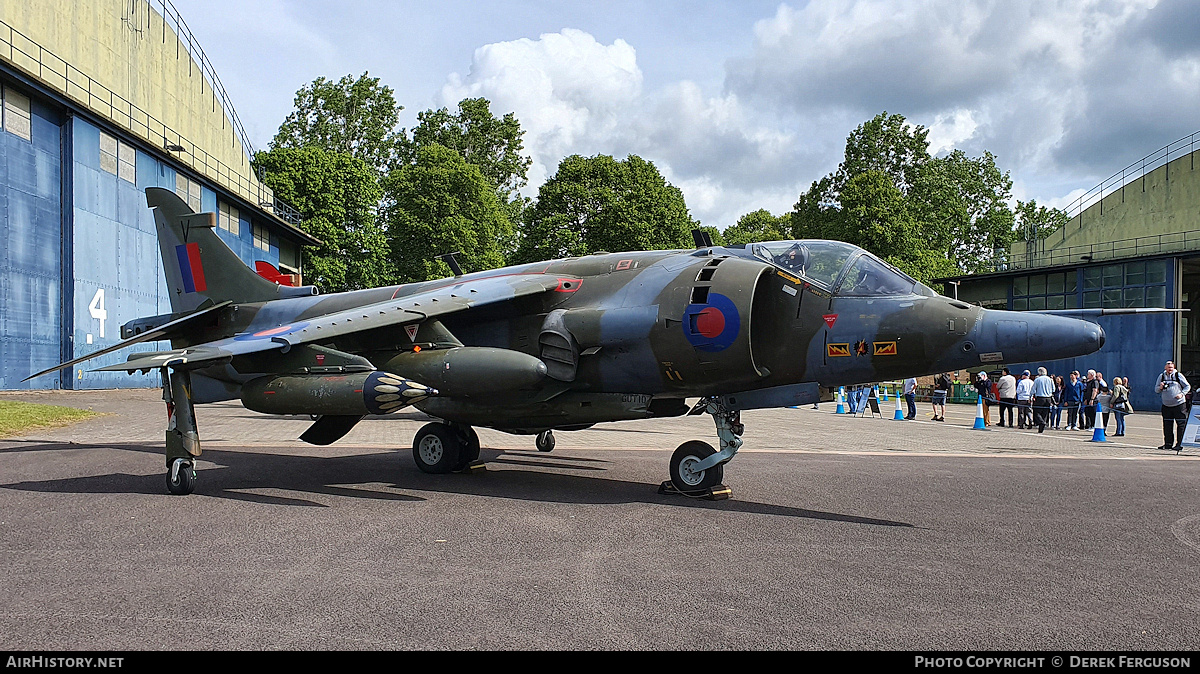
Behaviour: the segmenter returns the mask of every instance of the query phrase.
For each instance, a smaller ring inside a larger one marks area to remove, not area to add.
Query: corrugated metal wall
[[[63,382],[56,373],[28,382],[20,381],[32,373],[120,342],[120,325],[135,318],[171,313],[152,212],[147,208],[144,190],[151,186],[176,189],[176,170],[164,161],[128,145],[125,150],[134,160],[133,172],[114,170],[112,161],[102,162],[101,128],[79,116],[69,117],[31,96],[31,140],[0,130],[0,390],[28,388],[119,388],[159,386],[158,374],[90,373],[93,368],[125,361],[129,352],[171,348],[168,342],[147,343],[77,366]],[[253,220],[242,213],[238,235],[218,229],[219,236],[249,265],[260,259],[279,266],[278,235],[272,232],[269,251],[254,246]],[[201,185],[201,210],[218,212],[218,193]]]
[[[77,117],[73,123],[74,309],[74,358],[120,342],[119,326],[133,319],[171,312],[158,245],[153,215],[146,205],[145,188],[153,186],[176,189],[176,170],[153,156],[137,150],[135,183],[103,169],[100,156],[100,129]],[[75,388],[117,388],[159,386],[158,373],[128,375],[120,372],[88,372],[96,367],[125,361],[130,352],[169,349],[169,342],[154,342],[113,353],[76,367],[71,385]],[[264,260],[278,266],[278,241],[268,252],[254,247],[251,220],[242,216],[238,235],[218,228],[219,237],[244,261]],[[218,212],[218,196],[211,188],[201,185],[201,212]]]
[[[136,153],[135,184],[101,167],[100,128],[76,116],[72,125],[72,140],[73,292],[73,359],[120,342],[120,325],[132,319],[170,312],[152,212],[147,208],[143,189],[151,185],[175,189],[175,173],[144,153]],[[92,368],[125,361],[129,352],[120,351],[77,366],[72,376],[72,388],[106,388],[158,386],[158,373],[146,375],[87,371]],[[166,341],[140,345],[129,351],[149,351],[170,348]]]
[[[1136,413],[1159,413],[1162,398],[1153,391],[1154,382],[1163,369],[1164,362],[1173,358],[1175,315],[1168,313],[1107,316],[1099,317],[1096,321],[1105,330],[1106,338],[1105,345],[1100,351],[1083,357],[1046,362],[1013,364],[1008,366],[1018,377],[1025,368],[1035,374],[1038,366],[1045,366],[1050,374],[1062,374],[1066,380],[1069,372],[1079,370],[1083,376],[1090,369],[1102,372],[1110,384],[1114,376],[1131,379],[1130,397]]]
[[[59,362],[62,354],[62,272],[61,149],[63,136],[62,119],[58,112],[34,99],[31,103],[31,138],[27,140],[13,133],[0,132],[0,389],[43,388],[58,386],[57,377],[51,374],[35,382],[21,382],[25,376]]]

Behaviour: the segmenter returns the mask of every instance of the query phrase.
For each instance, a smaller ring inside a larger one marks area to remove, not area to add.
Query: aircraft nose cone
[[[1046,361],[1085,355],[1099,350],[1105,344],[1105,332],[1099,325],[1093,322],[1060,316],[1027,312],[1015,312],[992,310],[986,310],[977,332],[979,351],[984,352],[999,352],[1006,362]]]

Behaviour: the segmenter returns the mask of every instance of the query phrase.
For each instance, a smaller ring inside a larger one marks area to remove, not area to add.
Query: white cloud
[[[442,104],[452,106],[464,98],[482,96],[490,99],[495,113],[513,111],[525,130],[525,146],[535,160],[530,177],[535,187],[554,171],[558,160],[619,131],[623,108],[639,103],[643,76],[636,62],[634,47],[619,39],[610,45],[599,44],[592,35],[579,30],[565,29],[559,33],[541,35],[538,40],[523,39],[486,45],[476,50],[468,76],[452,73],[441,91]]]
[[[979,124],[975,119],[975,112],[964,109],[957,109],[950,112],[937,115],[934,122],[929,128],[928,138],[930,153],[936,155],[953,150],[974,135]]]
[[[786,210],[795,200],[795,162],[801,147],[794,132],[757,122],[734,93],[709,97],[692,81],[680,81],[656,91],[645,91],[634,47],[619,38],[607,46],[581,30],[566,29],[537,38],[490,44],[476,50],[468,75],[451,74],[441,91],[441,104],[451,106],[466,97],[487,97],[496,113],[513,111],[526,132],[524,143],[534,162],[530,172],[529,196],[554,172],[560,160],[569,154],[626,156],[633,153],[655,163],[666,178],[683,191],[693,216],[708,224],[727,225],[745,212],[764,207],[763,202],[749,203],[755,194]],[[747,209],[738,214],[731,210],[732,203]]]
[[[1064,185],[1088,184],[1200,126],[1200,47],[1191,28],[1200,24],[1193,5],[1181,0],[1082,0],[1047,3],[1036,0],[964,3],[957,0],[813,0],[800,8],[782,4],[773,16],[756,23],[754,44],[747,54],[727,61],[726,88],[749,106],[773,108],[799,125],[822,129],[815,120],[836,111],[855,120],[841,133],[885,110],[929,127],[932,152],[961,148],[974,156],[991,150],[1002,168],[1027,177],[1025,187],[1042,203],[1061,195]]]

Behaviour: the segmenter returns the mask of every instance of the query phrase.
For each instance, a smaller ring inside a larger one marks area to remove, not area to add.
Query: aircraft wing
[[[1077,308],[1075,309],[1035,310],[1026,311],[1026,313],[1048,314],[1052,315],[1085,317],[1150,313],[1183,313],[1186,309],[1160,308],[1095,308],[1083,309]]]
[[[564,280],[557,277],[537,274],[520,274],[459,282],[411,295],[307,319],[299,319],[287,324],[251,326],[254,330],[203,345],[239,355],[276,349],[285,349],[295,345],[325,342],[342,336],[417,323],[475,308],[558,289]]]
[[[560,278],[541,275],[514,275],[503,277],[494,277],[453,284],[420,293],[283,325],[261,326],[255,331],[181,349],[131,354],[126,362],[99,368],[95,371],[134,371],[168,366],[196,368],[227,362],[236,356],[331,340],[344,335],[416,323],[477,307],[554,290],[560,286]],[[229,304],[225,302],[154,329],[113,346],[35,374],[30,378],[76,364],[137,343],[159,338],[188,321]]]
[[[65,362],[26,377],[23,381],[27,381],[36,377],[63,369],[139,343],[167,338],[174,334],[178,334],[184,327],[189,325],[231,304],[231,301],[224,301],[201,310],[186,315],[111,346],[72,360]]]

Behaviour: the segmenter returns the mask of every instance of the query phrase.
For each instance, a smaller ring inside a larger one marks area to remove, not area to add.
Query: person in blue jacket
[[[1084,387],[1083,383],[1079,381],[1079,371],[1073,371],[1070,375],[1070,380],[1064,386],[1061,393],[1062,405],[1066,408],[1068,416],[1068,430],[1078,430],[1077,419],[1080,414],[1080,404],[1083,397]]]

